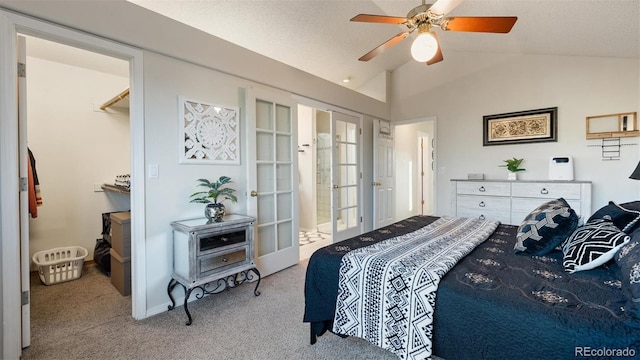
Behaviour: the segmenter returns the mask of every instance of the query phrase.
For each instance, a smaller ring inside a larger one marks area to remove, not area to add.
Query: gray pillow
[[[577,227],[578,223],[578,217],[575,212],[563,198],[548,201],[532,211],[523,221],[518,229],[517,236],[517,240],[514,249],[515,253],[523,253],[533,255],[543,255],[548,253],[561,244],[570,236]]]

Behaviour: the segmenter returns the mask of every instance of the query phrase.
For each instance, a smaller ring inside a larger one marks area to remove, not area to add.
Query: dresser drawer
[[[247,247],[241,247],[243,248],[220,254],[216,253],[209,256],[203,256],[198,259],[199,267],[199,272],[201,276],[206,276],[210,272],[223,270],[226,267],[230,267],[246,261],[248,251]]]
[[[573,183],[545,183],[541,182],[531,183],[524,183],[514,182],[512,185],[512,196],[517,197],[556,199],[562,197],[566,200],[573,199],[581,199],[581,185]]]
[[[505,224],[510,224],[511,215],[509,211],[497,211],[485,210],[465,209],[461,209],[455,214],[459,217],[471,218],[485,220],[497,220]]]
[[[459,195],[457,198],[457,209],[460,210],[464,209],[471,210],[496,211],[501,211],[510,212],[511,202],[510,198],[506,197],[475,196],[469,195]]]
[[[521,223],[528,214],[542,204],[550,200],[549,199],[523,198],[512,198],[512,223],[517,225]],[[565,199],[571,208],[580,216],[582,207],[581,201],[577,200],[569,200]]]
[[[501,196],[505,196],[507,197],[511,195],[510,183],[494,182],[457,182],[457,194],[474,195]]]

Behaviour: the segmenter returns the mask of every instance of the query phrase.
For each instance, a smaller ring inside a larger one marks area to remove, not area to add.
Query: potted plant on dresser
[[[222,176],[217,180],[213,182],[203,178],[196,180],[199,182],[198,186],[204,187],[208,190],[193,193],[190,197],[192,198],[190,202],[197,203],[203,203],[207,204],[204,211],[205,216],[211,221],[221,222],[226,210],[224,205],[222,202],[225,200],[229,200],[233,202],[237,202],[237,197],[234,195],[235,189],[226,186],[232,182],[230,177]]]
[[[508,180],[517,180],[517,173],[523,171],[527,170],[523,168],[519,168],[524,159],[518,159],[514,157],[515,158],[504,160],[502,161],[506,164],[504,165],[499,165],[502,167],[506,167],[509,172],[508,175]]]

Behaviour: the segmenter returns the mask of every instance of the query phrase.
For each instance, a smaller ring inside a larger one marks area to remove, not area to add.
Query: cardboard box
[[[111,227],[110,231],[112,248],[118,253],[121,258],[131,258],[131,228],[130,224],[131,214],[130,212],[117,212],[110,215],[111,221]]]
[[[122,258],[113,248],[110,250],[111,260],[111,282],[114,287],[124,296],[131,295],[131,258]]]

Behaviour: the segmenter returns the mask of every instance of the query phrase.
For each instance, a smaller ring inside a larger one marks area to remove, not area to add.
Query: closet
[[[102,236],[102,213],[130,211],[130,198],[128,192],[120,188],[104,190],[104,184],[115,185],[116,176],[130,173],[130,131],[128,101],[129,62],[34,37],[27,37],[27,97],[27,133],[28,145],[36,160],[42,199],[42,205],[37,208],[37,217],[29,218],[29,247],[30,257],[36,252],[58,247],[81,246],[87,249],[89,253],[84,262],[92,262],[96,240]],[[33,263],[30,270],[37,270]]]

